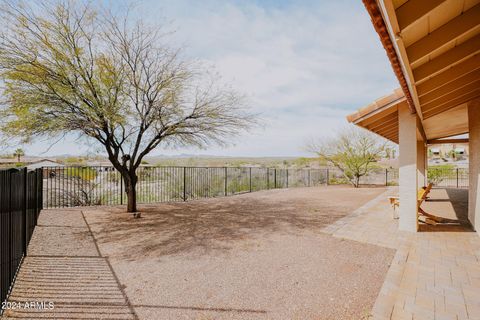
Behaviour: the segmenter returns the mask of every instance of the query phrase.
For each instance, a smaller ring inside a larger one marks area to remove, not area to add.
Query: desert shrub
[[[427,173],[428,181],[434,184],[435,185],[437,185],[446,179],[451,179],[456,177],[456,173],[455,168],[453,165],[449,164],[443,164],[445,165],[432,166],[428,168]]]
[[[350,184],[349,180],[348,180],[345,178],[331,177],[329,180],[329,184],[334,185],[346,184]]]
[[[61,171],[65,176],[72,177],[80,178],[80,179],[88,181],[94,181],[97,176],[97,172],[95,169],[88,167],[70,167]]]
[[[118,172],[114,171],[115,172],[107,172],[106,176],[106,180],[109,182],[117,183],[120,182],[120,174]]]
[[[65,206],[65,207],[80,206],[85,206],[98,205],[102,204],[102,195],[99,194],[98,189],[99,185],[90,180],[85,180],[77,176],[72,176],[68,177],[64,175],[57,178],[56,187],[49,189],[49,193],[46,198],[46,207]]]

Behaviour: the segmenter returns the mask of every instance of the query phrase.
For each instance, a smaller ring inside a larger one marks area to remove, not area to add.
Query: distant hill
[[[317,158],[293,157],[240,157],[209,155],[185,154],[179,154],[177,155],[159,155],[146,157],[143,162],[143,165],[162,166],[222,167],[248,167],[305,168],[318,168],[326,165]],[[84,155],[80,156],[65,154],[46,157],[28,156],[22,157],[22,162],[32,162],[36,160],[47,158],[66,165],[99,166],[99,165],[106,166],[110,165],[107,157],[95,155]],[[15,164],[16,159],[9,157],[2,160],[10,165]]]
[[[268,167],[297,167],[301,165],[303,167],[308,166],[310,161],[302,161],[297,159],[303,159],[305,158],[289,157],[239,157],[217,156],[179,155],[181,156],[160,156],[148,157],[144,160],[151,165],[174,166],[196,166],[219,167],[227,166],[232,167],[245,167],[249,166]],[[318,162],[318,159],[309,159],[313,162]]]

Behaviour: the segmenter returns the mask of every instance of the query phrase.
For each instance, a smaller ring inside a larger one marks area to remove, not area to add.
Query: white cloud
[[[237,138],[235,147],[225,149],[213,148],[201,153],[216,154],[261,156],[276,155],[299,155],[304,153],[301,149],[307,137],[328,135],[333,130],[346,124],[345,115],[398,87],[383,49],[366,12],[359,1],[338,1],[290,2],[282,1],[282,5],[275,5],[275,1],[202,1],[172,0],[159,2],[153,0],[140,2],[135,13],[150,23],[173,19],[173,27],[177,30],[170,41],[185,47],[184,55],[214,65],[225,81],[246,94],[254,111],[261,112],[266,120],[263,128]],[[189,153],[197,150],[180,150]],[[170,154],[180,151],[166,151]],[[160,149],[157,154],[165,152]]]

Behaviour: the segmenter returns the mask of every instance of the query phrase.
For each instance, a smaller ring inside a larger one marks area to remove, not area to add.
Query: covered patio
[[[396,248],[397,251],[372,312],[373,319],[480,319],[480,239],[478,235],[480,226],[480,0],[363,0],[400,85],[398,89],[348,116],[349,122],[378,134],[399,145],[399,189],[389,191],[399,196],[399,220],[394,220],[388,213],[388,199],[359,216],[337,222],[331,227],[333,235],[359,241]],[[456,223],[441,223],[434,225],[419,223],[418,190],[427,185],[428,160],[427,149],[429,145],[444,143],[469,143],[469,190],[438,188],[432,190],[428,201],[422,203],[421,208],[440,217],[452,219]]]
[[[441,0],[433,1],[411,0],[364,0],[365,5],[387,54],[401,87],[390,94],[377,100],[347,117],[348,121],[382,136],[399,145],[399,230],[414,232],[423,230],[418,221],[417,190],[427,185],[427,145],[446,143],[468,143],[470,151],[469,162],[468,219],[474,230],[480,230],[480,29],[480,0]]]

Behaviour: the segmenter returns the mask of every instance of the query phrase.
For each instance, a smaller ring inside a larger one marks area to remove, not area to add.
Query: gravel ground
[[[319,231],[325,226],[348,214],[384,192],[384,188],[354,188],[330,186],[326,187],[263,191],[231,197],[187,202],[139,206],[143,217],[135,220],[120,207],[88,208],[84,213],[97,241],[102,256],[107,256],[134,309],[141,319],[361,319],[367,317],[382,284],[395,250],[335,238]]]
[[[28,248],[28,255],[37,256],[35,255],[46,256],[99,256],[95,247],[93,239],[79,210],[75,209],[63,209],[61,210],[44,210],[42,211]]]

